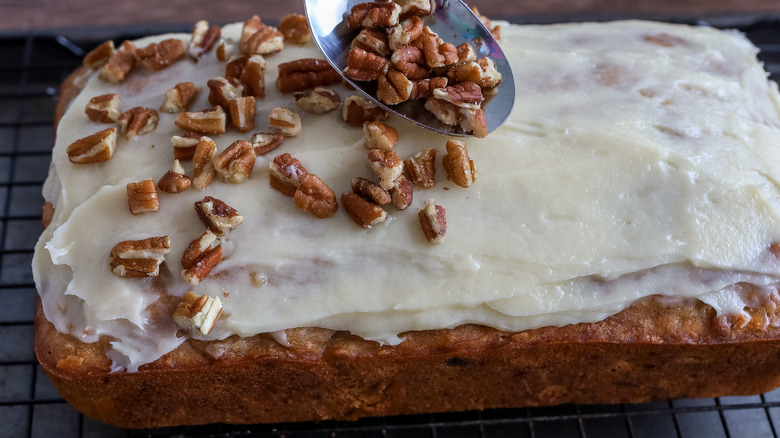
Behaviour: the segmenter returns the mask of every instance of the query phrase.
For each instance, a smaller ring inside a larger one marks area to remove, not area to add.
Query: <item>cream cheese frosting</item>
[[[171,306],[188,291],[220,297],[225,307],[222,318],[205,340],[315,326],[348,331],[367,339],[395,345],[405,332],[477,323],[511,331],[602,320],[648,294],[699,298],[721,313],[741,312],[745,304],[735,291],[740,282],[770,288],[780,283],[780,262],[768,249],[780,239],[780,95],[756,59],[757,50],[743,35],[706,28],[636,21],[526,26],[502,24],[502,47],[512,65],[517,87],[515,109],[506,124],[486,138],[465,141],[479,174],[475,185],[463,189],[449,181],[439,160],[435,188],[415,190],[413,205],[406,211],[388,210],[391,220],[366,231],[351,221],[343,208],[330,218],[318,219],[296,208],[290,198],[269,187],[268,164],[277,153],[291,153],[338,194],[348,192],[353,176],[371,177],[360,129],[347,126],[336,111],[319,116],[298,110],[291,95],[280,94],[274,87],[278,63],[306,57],[322,57],[314,46],[287,45],[281,53],[267,56],[266,98],[258,100],[254,132],[267,131],[267,117],[274,107],[285,106],[302,115],[302,132],[268,155],[258,157],[250,179],[239,185],[215,181],[207,190],[160,195],[160,212],[134,216],[128,211],[125,184],[151,178],[158,180],[171,166],[175,114],[161,113],[157,129],[128,141],[120,136],[114,157],[102,164],[73,165],[64,150],[74,141],[106,127],[88,120],[83,110],[91,97],[112,92],[120,94],[122,111],[136,106],[159,108],[166,91],[178,82],[193,81],[200,90],[191,109],[208,108],[206,80],[224,74],[224,65],[211,52],[197,63],[185,59],[160,72],[135,71],[120,86],[103,82],[94,75],[60,121],[44,197],[56,206],[55,216],[37,244],[33,269],[46,317],[60,330],[92,343],[103,335],[111,337],[114,369],[132,371],[174,349],[188,337],[178,337]],[[244,215],[244,222],[223,239],[224,259],[203,282],[193,287],[180,278],[182,252],[203,230],[192,204],[208,195],[221,199]],[[155,279],[125,279],[110,273],[107,256],[116,242],[170,235],[172,248]],[[404,159],[429,146],[442,156],[447,138],[392,118],[388,122],[400,132],[395,150]],[[416,214],[430,198],[447,209],[448,238],[436,247],[425,241]],[[251,137],[232,128],[215,138],[219,152],[236,140]],[[167,38],[190,39],[177,33],[141,39],[137,47]],[[240,24],[224,27],[223,35],[238,40]],[[259,275],[267,280],[261,285],[251,279]],[[344,98],[352,92],[334,87]]]

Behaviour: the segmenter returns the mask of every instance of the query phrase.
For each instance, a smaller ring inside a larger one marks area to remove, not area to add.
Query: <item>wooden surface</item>
[[[172,0],[130,0],[119,2],[104,0],[0,0],[0,31],[78,27],[144,25],[191,23],[204,18],[216,23],[242,21],[254,13],[269,21],[276,21],[288,12],[303,12],[303,0],[222,0],[200,1]],[[518,1],[508,0],[472,0],[468,3],[478,6],[483,13],[493,17],[526,18],[553,17],[567,19],[607,17],[638,18],[673,16],[693,18],[699,16],[753,13],[780,15],[780,0],[535,0]]]

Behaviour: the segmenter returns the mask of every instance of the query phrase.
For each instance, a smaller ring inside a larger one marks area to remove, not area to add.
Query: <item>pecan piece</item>
[[[240,133],[248,132],[254,129],[255,105],[255,97],[251,96],[243,97],[230,99],[228,102],[229,109],[232,123]]]
[[[210,231],[219,237],[224,237],[243,222],[243,217],[236,210],[217,198],[206,196],[204,199],[195,203],[195,209],[199,218]]]
[[[209,27],[208,21],[202,20],[196,22],[191,33],[191,39],[187,51],[188,55],[197,62],[198,59],[210,51],[214,45],[216,41],[220,39],[221,33],[221,27],[216,25]]]
[[[220,134],[225,132],[226,124],[226,114],[221,106],[214,106],[212,109],[199,112],[182,112],[177,115],[175,125],[181,129],[195,132],[203,134]]]
[[[385,57],[389,56],[392,52],[388,46],[388,37],[381,29],[362,29],[352,42],[350,48],[359,48],[378,56]]]
[[[429,98],[433,96],[433,91],[438,88],[442,88],[448,86],[448,79],[445,77],[434,77],[429,79],[423,79],[414,81],[414,86],[411,94],[410,99],[416,99]]]
[[[304,58],[279,64],[276,85],[280,92],[285,93],[290,93],[320,86],[324,86],[336,84],[342,81],[341,75],[324,59]]]
[[[388,150],[372,149],[368,154],[369,164],[377,179],[377,184],[382,188],[386,190],[390,189],[394,186],[394,182],[402,175],[403,169],[403,162],[399,156],[392,150]]]
[[[66,151],[70,161],[75,164],[86,164],[106,161],[111,158],[116,146],[117,130],[115,126],[107,129],[77,140],[69,145]]]
[[[377,205],[385,205],[390,203],[392,199],[389,193],[371,180],[361,177],[352,178],[351,186],[353,193]]]
[[[197,145],[202,135],[192,132],[187,132],[180,136],[178,135],[172,136],[171,141],[173,148],[173,154],[175,159],[180,160],[190,160],[192,159]]]
[[[492,21],[488,17],[481,14],[476,6],[471,7],[471,9],[474,14],[479,18],[497,41],[501,41],[501,27],[497,25],[493,25]]]
[[[293,96],[296,100],[296,104],[302,109],[317,114],[323,114],[336,109],[341,105],[341,98],[336,92],[324,87],[316,87],[312,90],[294,92]]]
[[[429,111],[442,123],[452,126],[457,126],[462,118],[458,107],[452,103],[431,97],[426,100],[424,107]]]
[[[217,45],[216,56],[218,60],[224,62],[229,60],[233,54],[235,49],[235,45],[232,39],[225,40],[221,38]]]
[[[407,209],[411,204],[413,200],[413,183],[407,179],[402,175],[395,181],[393,188],[389,189],[393,204],[398,211]]]
[[[260,55],[253,55],[251,56],[244,56],[236,59],[230,62],[226,65],[225,76],[227,80],[236,85],[240,84],[243,88],[243,96],[252,96],[261,99],[265,97],[265,75],[264,71],[267,66],[266,60]]]
[[[405,19],[412,16],[423,17],[431,14],[434,10],[435,2],[431,0],[395,0],[401,7],[400,18]]]
[[[158,189],[164,192],[174,194],[186,191],[191,186],[191,180],[185,173],[185,171],[178,159],[175,159],[172,166],[160,179],[157,184]]]
[[[473,160],[470,159],[465,143],[457,140],[448,140],[446,145],[447,155],[443,157],[443,163],[448,175],[448,179],[452,180],[456,184],[462,187],[467,187],[471,185],[475,182],[477,175]]]
[[[462,82],[454,85],[435,89],[433,91],[433,97],[453,104],[461,108],[463,108],[475,110],[479,108],[484,99],[481,88],[476,84],[472,82]]]
[[[156,277],[159,273],[159,268],[164,259],[165,255],[170,251],[170,240],[169,236],[163,236],[159,237],[151,237],[141,240],[129,241],[123,241],[115,245],[110,252],[109,257],[109,264],[112,272],[120,277],[131,278]]]
[[[295,192],[300,185],[302,180],[308,175],[306,168],[301,164],[299,160],[292,156],[288,152],[275,157],[269,164],[270,186],[284,194],[290,196],[294,196]]]
[[[347,65],[343,73],[349,78],[358,81],[369,81],[376,80],[388,71],[389,61],[385,58],[366,51],[358,47],[355,47],[349,50]]]
[[[384,120],[388,118],[389,114],[382,108],[360,96],[350,96],[346,98],[342,107],[342,118],[348,125],[356,127],[362,127],[365,122],[378,121]]]
[[[199,138],[192,158],[193,162],[193,176],[192,184],[194,188],[201,191],[206,189],[212,182],[215,172],[213,161],[216,155],[216,145],[212,139],[205,136]]]
[[[163,103],[160,108],[160,112],[177,113],[187,110],[190,103],[196,94],[197,90],[193,82],[182,82],[169,89],[166,93]]]
[[[453,44],[449,43],[443,42],[439,36],[432,31],[429,27],[425,27],[421,35],[417,41],[421,44],[427,65],[431,68],[436,68],[451,65],[458,62],[458,54],[457,49]]]
[[[83,65],[91,70],[97,70],[104,66],[109,60],[109,59],[116,51],[114,43],[112,40],[108,40],[95,48],[85,55],[83,61]]]
[[[413,16],[402,21],[397,25],[391,28],[388,38],[388,44],[391,51],[395,51],[410,44],[422,34],[424,26],[422,19],[417,16]]]
[[[239,43],[239,50],[244,55],[262,54],[260,55],[275,53],[281,51],[283,47],[284,36],[276,28],[264,24],[256,14],[244,23],[241,36]]]
[[[153,43],[144,48],[140,48],[135,51],[136,58],[148,71],[159,71],[168,67],[183,57],[186,52],[185,44],[180,39],[170,38],[157,43]]]
[[[486,137],[489,133],[486,118],[484,112],[481,108],[476,109],[462,108],[460,109],[461,117],[459,123],[464,132],[472,132],[475,137],[480,138]]]
[[[388,215],[384,209],[378,205],[371,202],[353,193],[344,193],[341,197],[341,201],[344,208],[355,223],[359,225],[365,229],[369,229],[387,220]]]
[[[278,30],[284,35],[284,39],[295,44],[304,44],[311,41],[311,36],[310,31],[306,17],[302,15],[293,13],[283,17],[278,26]]]
[[[458,63],[472,62],[477,60],[477,54],[475,48],[471,44],[467,43],[462,43],[456,47],[458,55]]]
[[[432,148],[427,148],[415,154],[416,155],[404,161],[404,167],[407,177],[415,184],[422,188],[432,188],[435,184],[435,168],[436,150]]]
[[[284,141],[286,137],[282,134],[278,133],[255,133],[253,136],[251,141],[254,148],[255,153],[257,156],[264,155],[278,148]]]
[[[102,68],[99,74],[99,78],[105,81],[116,84],[124,81],[128,74],[134,69],[136,62],[135,52],[136,48],[134,44],[129,41],[124,41],[116,51],[109,57],[108,61]]]
[[[409,100],[413,91],[414,83],[400,72],[395,70],[389,70],[386,74],[379,77],[377,85],[377,98],[381,101],[388,105],[395,105]]]
[[[173,314],[173,318],[178,325],[191,333],[195,334],[199,333],[203,335],[209,334],[222,314],[223,310],[222,304],[218,297],[212,298],[206,295],[198,296],[190,290],[184,296]]]
[[[218,106],[225,110],[228,110],[228,102],[229,100],[243,95],[243,85],[235,85],[223,77],[215,77],[207,81],[207,85],[210,91],[208,98],[210,104],[214,106]]]
[[[121,114],[117,121],[121,133],[129,140],[137,136],[150,132],[156,128],[159,120],[158,114],[156,110],[149,108],[135,107]]]
[[[396,25],[398,23],[401,10],[401,6],[393,2],[370,2],[358,4],[353,6],[347,19],[349,28],[354,29],[364,28],[387,27]]]
[[[392,126],[380,121],[372,121],[363,123],[363,145],[368,149],[372,149],[391,150],[398,140],[398,133]]]
[[[211,271],[223,258],[223,252],[220,240],[212,231],[208,230],[191,242],[185,250],[181,259],[182,267],[181,275],[184,280],[193,285],[197,285],[206,278]]]
[[[251,174],[255,161],[255,154],[253,146],[250,142],[242,140],[237,140],[216,157],[213,161],[215,170],[222,181],[237,184],[244,182]]]
[[[499,85],[502,80],[502,75],[498,71],[493,60],[486,57],[475,61],[470,61],[457,64],[451,67],[447,72],[447,76],[455,82],[466,82],[464,81],[474,82],[482,88],[493,88]]]
[[[132,215],[137,215],[149,212],[154,212],[159,211],[159,205],[157,189],[153,180],[150,178],[148,179],[134,183],[128,183],[126,187],[128,206]]]
[[[335,193],[319,178],[313,174],[308,174],[302,179],[300,184],[295,191],[293,195],[293,199],[296,206],[300,209],[311,213],[318,218],[326,218],[331,216],[337,211],[338,207]]]
[[[411,80],[418,80],[428,78],[431,73],[425,62],[423,51],[419,48],[412,46],[406,46],[394,51],[390,59],[394,68],[402,73]]]
[[[428,200],[424,208],[419,211],[418,216],[422,230],[427,241],[432,244],[439,244],[443,243],[446,236],[447,229],[446,218],[446,211],[444,207],[435,204],[433,200]]]
[[[288,137],[297,136],[301,130],[301,120],[299,115],[289,110],[290,109],[279,107],[281,108],[274,108],[269,115],[269,124],[271,128]]]
[[[86,106],[85,112],[89,120],[100,123],[115,123],[121,114],[119,107],[120,101],[119,95],[115,93],[111,93],[93,97]]]

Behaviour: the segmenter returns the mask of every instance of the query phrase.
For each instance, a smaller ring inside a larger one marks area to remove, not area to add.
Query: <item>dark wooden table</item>
[[[199,1],[175,0],[127,0],[120,2],[105,0],[0,0],[0,31],[52,29],[89,26],[121,26],[190,23],[206,18],[215,23],[224,23],[244,20],[255,13],[269,21],[276,21],[288,12],[303,12],[303,0],[222,0]],[[543,21],[551,19],[573,20],[577,19],[677,17],[691,19],[728,14],[762,14],[780,16],[780,0],[656,0],[652,1],[630,0],[536,0],[518,1],[472,0],[468,3],[478,6],[483,13],[489,16],[510,18],[521,17],[530,21]]]

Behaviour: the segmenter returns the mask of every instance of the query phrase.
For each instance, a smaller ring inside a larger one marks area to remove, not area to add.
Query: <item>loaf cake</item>
[[[51,171],[43,191],[54,212],[36,248],[33,268],[39,295],[36,317],[36,355],[65,400],[87,415],[121,427],[156,427],[185,424],[283,422],[570,403],[610,403],[765,392],[780,385],[780,211],[779,94],[756,58],[757,49],[740,34],[708,28],[635,21],[529,26],[501,24],[501,43],[514,71],[518,98],[508,122],[485,138],[450,138],[381,114],[332,75],[305,33],[281,32],[255,19],[215,29],[199,22],[192,34],[159,35],[105,49],[112,61],[101,67],[97,51],[64,85]],[[383,174],[373,170],[390,151],[407,163],[383,188],[397,196],[384,206],[371,201],[354,185],[381,186]],[[214,116],[225,132],[189,122]],[[266,88],[241,74],[258,67]],[[402,178],[414,197],[404,201]],[[253,34],[267,34],[259,44],[251,44]],[[209,165],[219,169],[208,184]]]

